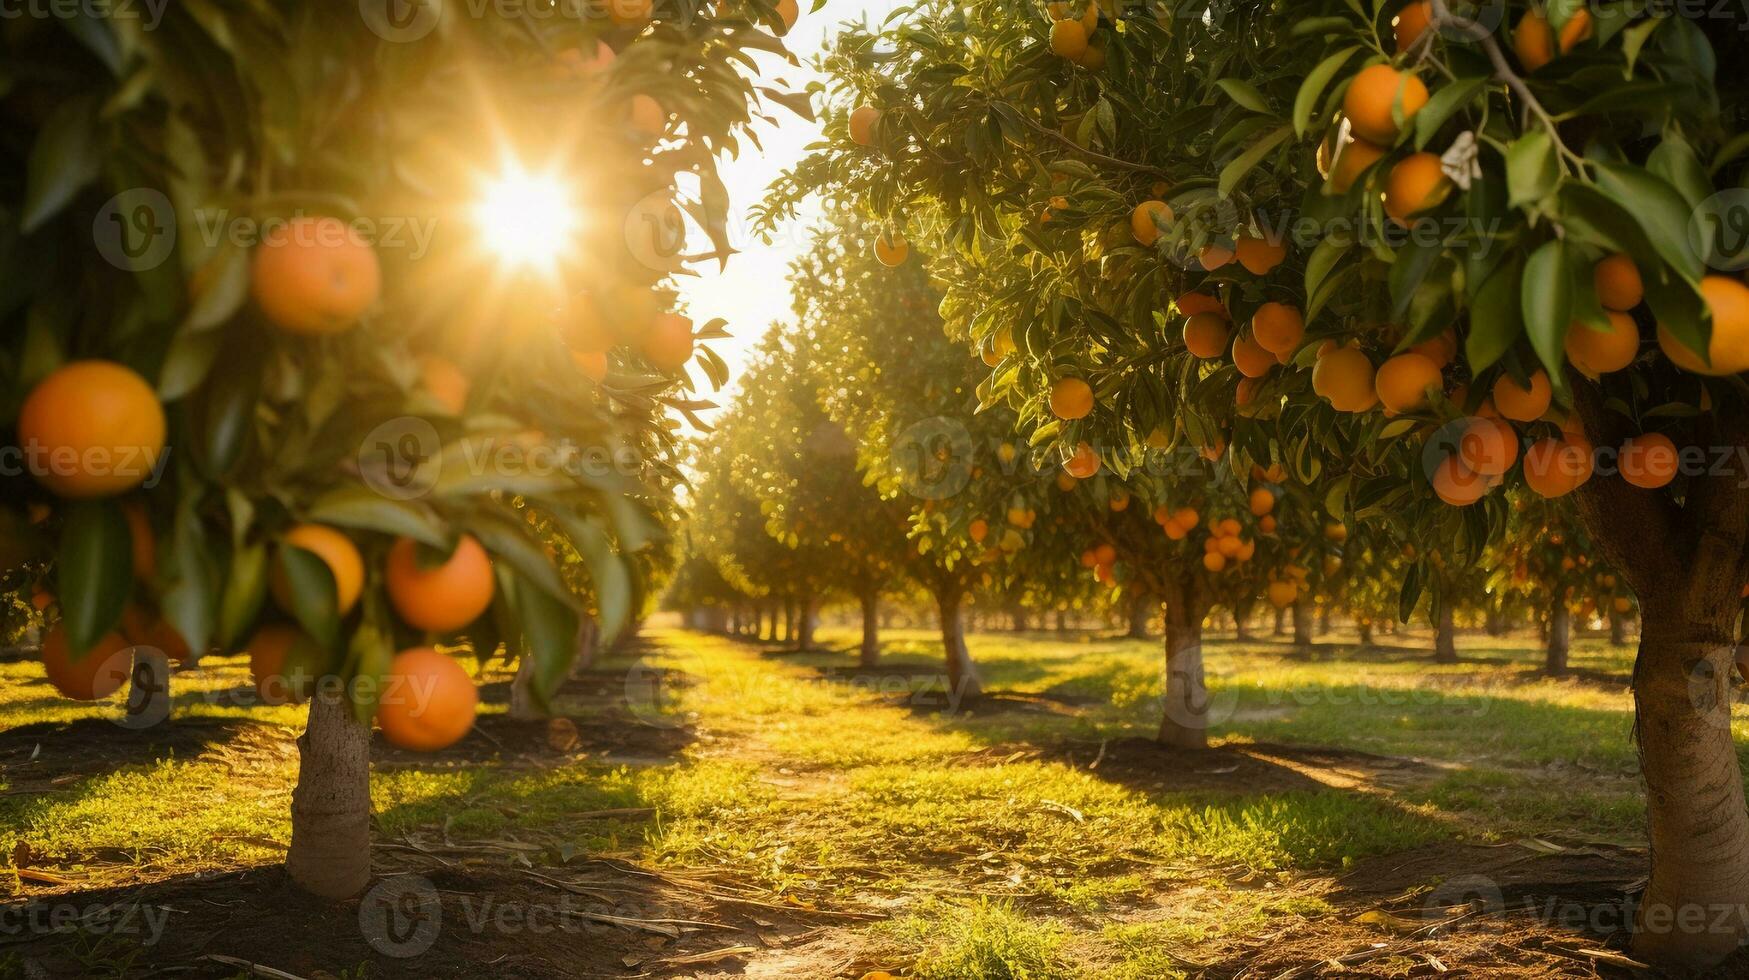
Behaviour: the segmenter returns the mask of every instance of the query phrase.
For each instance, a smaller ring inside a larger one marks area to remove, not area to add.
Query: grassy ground
[[[1640,843],[1641,814],[1625,681],[1632,655],[1588,638],[1575,644],[1576,679],[1543,679],[1534,639],[1464,639],[1462,664],[1430,665],[1424,638],[1400,637],[1364,654],[1336,637],[1309,655],[1270,640],[1212,640],[1208,657],[1220,753],[1169,755],[1143,742],[1158,724],[1159,644],[1080,634],[977,634],[970,645],[995,698],[957,715],[942,711],[936,649],[930,631],[890,631],[881,668],[859,673],[849,653],[784,653],[697,634],[653,630],[637,661],[609,662],[559,702],[560,713],[600,721],[606,734],[553,761],[497,744],[489,723],[458,752],[429,759],[379,751],[372,783],[378,841],[517,847],[524,863],[564,865],[580,854],[620,856],[652,868],[730,878],[775,904],[876,913],[881,921],[838,928],[817,962],[787,960],[780,976],[886,967],[925,977],[1176,977],[1240,954],[1261,933],[1346,918],[1335,882],[1370,858],[1423,848],[1522,841],[1557,850],[1584,842]],[[131,735],[109,726],[115,705],[77,706],[53,698],[34,663],[0,663],[0,849],[11,859],[7,890],[25,897],[274,864],[286,841],[298,709],[247,706],[245,665],[233,658],[177,675],[176,744],[135,753]],[[487,712],[501,712],[503,671],[486,671]],[[825,646],[850,648],[854,635],[827,629]]]

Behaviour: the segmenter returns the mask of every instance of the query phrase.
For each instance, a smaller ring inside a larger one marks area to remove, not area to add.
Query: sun
[[[508,267],[552,273],[567,250],[573,247],[578,224],[576,204],[566,184],[552,173],[531,173],[519,166],[509,166],[499,175],[485,182],[474,213],[485,247]]]

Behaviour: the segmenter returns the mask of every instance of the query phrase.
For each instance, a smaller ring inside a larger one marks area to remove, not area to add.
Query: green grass
[[[614,764],[586,759],[545,767],[436,761],[378,768],[371,784],[377,839],[522,840],[537,863],[597,852],[728,875],[794,901],[889,912],[867,935],[918,977],[1178,977],[1231,942],[1294,919],[1331,915],[1315,884],[1362,859],[1436,841],[1560,834],[1634,841],[1641,809],[1626,689],[1610,682],[1542,679],[1534,640],[1463,640],[1466,663],[1438,668],[1413,649],[1360,654],[1338,644],[1308,658],[1275,641],[1211,640],[1207,657],[1211,689],[1224,708],[1216,742],[1333,747],[1420,760],[1420,765],[1290,789],[1228,785],[1194,790],[1086,766],[1101,741],[1150,736],[1159,723],[1160,646],[1087,634],[975,634],[970,641],[988,688],[1036,697],[1035,708],[952,716],[916,703],[913,693],[938,680],[933,631],[890,631],[883,675],[850,678],[845,654],[774,655],[720,638],[656,631],[646,661],[687,675],[660,707],[696,735],[679,757]],[[231,658],[176,677],[176,724],[202,718],[243,719],[265,726],[246,745],[202,744],[170,757],[75,771],[46,792],[0,795],[0,854],[25,844],[38,864],[95,884],[276,862],[286,837],[300,708],[248,708],[227,695],[247,683],[246,664]],[[54,698],[34,664],[0,664],[0,728],[114,715],[117,704],[79,705]],[[1575,645],[1574,667],[1625,677],[1632,655],[1587,638]],[[846,648],[854,635],[828,629],[822,641]],[[653,818],[600,812],[649,807]]]

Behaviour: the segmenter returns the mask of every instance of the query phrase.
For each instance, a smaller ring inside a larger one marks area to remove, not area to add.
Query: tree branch
[[[1523,78],[1512,69],[1491,30],[1471,19],[1458,16],[1451,11],[1446,0],[1431,0],[1433,14],[1425,34],[1430,36],[1444,26],[1449,26],[1467,38],[1480,44],[1495,69],[1494,77],[1508,86],[1523,103],[1527,112],[1536,117],[1546,129],[1562,155],[1576,164],[1582,165],[1582,159],[1572,152],[1561,139],[1556,123],[1532,92]]]

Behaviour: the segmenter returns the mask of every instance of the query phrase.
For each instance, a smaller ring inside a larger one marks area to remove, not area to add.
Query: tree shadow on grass
[[[51,784],[70,776],[90,777],[130,766],[152,765],[170,758],[190,760],[210,750],[236,742],[285,741],[290,737],[283,725],[240,719],[180,717],[146,728],[128,728],[108,718],[85,718],[67,722],[39,722],[0,732],[0,771],[4,771],[15,792]]]

